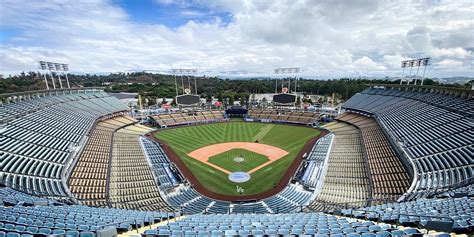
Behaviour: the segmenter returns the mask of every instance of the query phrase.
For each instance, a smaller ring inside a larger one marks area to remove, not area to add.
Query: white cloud
[[[386,70],[386,67],[373,61],[373,60],[365,56],[354,61],[354,66],[359,70],[367,71]]]
[[[303,0],[295,1],[185,0],[180,1],[156,0],[160,4],[175,4],[181,7],[180,14],[191,21],[175,29],[169,28],[157,22],[153,24],[133,22],[126,10],[107,0],[67,1],[47,0],[43,2],[3,0],[0,18],[0,27],[19,29],[19,34],[13,38],[0,41],[0,73],[18,72],[24,70],[36,70],[35,61],[46,59],[70,63],[73,71],[122,71],[130,69],[153,69],[164,70],[176,67],[192,67],[214,72],[229,71],[244,71],[271,75],[274,67],[297,66],[302,67],[305,75],[325,77],[368,75],[399,75],[400,60],[424,56],[432,56],[435,66],[427,70],[429,75],[438,76],[474,75],[473,71],[465,66],[456,67],[455,72],[444,63],[455,61],[467,66],[472,61],[473,40],[468,31],[473,25],[469,12],[474,11],[473,4],[468,1],[442,2],[436,3],[405,0],[399,2],[359,0],[355,1],[319,1]],[[232,21],[225,24],[217,17],[209,22],[193,21],[193,17],[203,13],[188,8],[194,3],[215,12],[226,11],[231,12]]]
[[[436,63],[435,66],[436,68],[445,69],[453,70],[463,68],[463,66],[464,66],[462,61],[454,60],[450,59],[446,59]]]

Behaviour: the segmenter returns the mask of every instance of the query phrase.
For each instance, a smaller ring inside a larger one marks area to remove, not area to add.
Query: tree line
[[[159,74],[152,74],[143,72],[129,73],[114,73],[107,75],[94,75],[86,74],[82,75],[68,74],[68,76],[71,86],[78,87],[105,87],[106,92],[131,92],[138,93],[149,100],[149,103],[161,102],[164,97],[170,98],[176,96],[176,88],[179,94],[183,94],[182,83],[186,89],[190,85],[193,94],[194,92],[194,77],[178,76]],[[281,81],[269,78],[226,79],[222,79],[215,77],[196,77],[197,88],[199,96],[209,99],[214,96],[220,100],[226,99],[230,101],[241,100],[248,100],[250,95],[254,93],[269,93],[280,92],[282,87],[282,83],[293,92],[295,87],[294,80],[288,86],[288,79]],[[337,99],[346,100],[355,94],[367,88],[367,84],[399,84],[399,80],[373,79],[363,79],[341,78],[326,80],[304,79],[298,79],[297,91],[306,94],[312,94],[331,96],[334,92]],[[7,93],[24,91],[45,89],[43,76],[35,72],[28,72],[6,78],[0,81],[0,93]],[[426,79],[424,85],[439,85],[439,83],[430,79]],[[447,86],[463,87],[463,85],[442,85]],[[50,88],[52,88],[50,77],[48,76]],[[177,80],[178,87],[174,84]]]

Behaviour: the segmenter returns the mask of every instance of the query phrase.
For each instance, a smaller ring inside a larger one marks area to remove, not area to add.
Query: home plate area
[[[232,172],[234,173],[230,173],[228,177],[230,181],[237,183],[243,183],[249,181],[251,177],[250,174],[249,174],[245,172]]]
[[[260,143],[246,142],[229,142],[227,143],[222,143],[205,146],[188,153],[188,156],[216,169],[227,174],[230,181],[237,183],[243,183],[249,181],[251,178],[251,174],[261,169],[279,159],[289,154],[288,152],[280,148],[273,146]]]

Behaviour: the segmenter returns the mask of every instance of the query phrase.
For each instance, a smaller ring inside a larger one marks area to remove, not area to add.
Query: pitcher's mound
[[[228,177],[230,181],[237,183],[243,183],[249,181],[251,177],[248,173],[244,172],[232,172],[234,173],[230,173]]]
[[[232,160],[234,160],[234,162],[239,162],[239,163],[244,161],[244,158],[242,157],[236,157]]]

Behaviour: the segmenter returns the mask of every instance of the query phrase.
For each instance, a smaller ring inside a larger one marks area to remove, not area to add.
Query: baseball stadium
[[[405,236],[474,237],[474,20],[474,0],[376,0],[80,0],[0,0],[0,237],[248,237],[400,237]]]
[[[336,114],[322,111],[299,110],[295,103],[297,97],[287,87],[273,97],[272,105],[264,108],[235,106],[205,109],[196,104],[200,97],[186,90],[175,98],[179,105],[154,114],[133,113],[128,106],[102,88],[58,89],[2,94],[1,165],[2,231],[30,235],[106,236],[113,235],[172,236],[243,235],[317,235],[377,236],[439,234],[446,233],[460,235],[472,233],[473,196],[472,123],[473,110],[472,91],[440,87],[389,84],[385,85],[370,85],[341,104]]]

